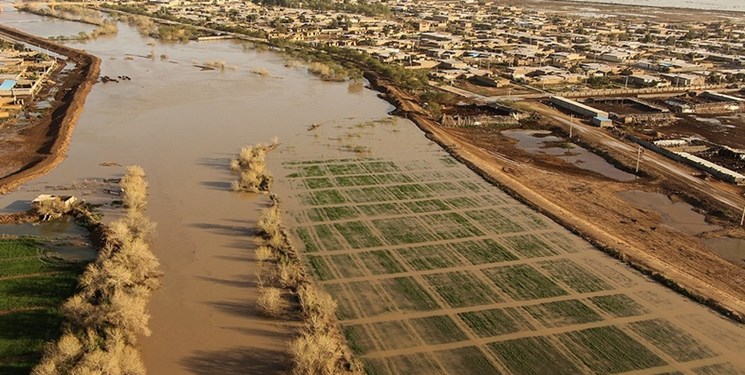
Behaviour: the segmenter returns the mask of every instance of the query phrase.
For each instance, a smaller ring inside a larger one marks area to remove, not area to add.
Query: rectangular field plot
[[[475,265],[517,260],[518,258],[496,242],[490,239],[480,240],[460,242],[451,244],[451,247],[466,258],[470,262]]]
[[[458,327],[449,316],[438,316],[413,319],[409,321],[411,325],[426,344],[441,344],[466,340],[467,336]]]
[[[362,167],[369,173],[383,173],[396,172],[401,170],[394,162],[390,161],[373,161],[371,162],[367,162],[361,163]]]
[[[551,277],[560,281],[567,285],[571,289],[579,293],[587,293],[613,289],[610,285],[595,275],[590,271],[567,259],[561,259],[559,260],[545,261],[539,263],[540,267],[548,273]]]
[[[427,187],[426,188],[436,193],[436,195],[440,197],[456,195],[463,195],[463,193],[469,193],[456,183],[447,181],[439,181],[437,182],[428,182],[423,185]]]
[[[345,254],[340,255],[333,255],[328,257],[330,263],[332,263],[342,278],[351,278],[365,276],[364,267],[361,266],[360,262],[358,262],[355,255]]]
[[[57,274],[51,274],[41,275],[23,278],[0,280],[0,297],[0,311],[5,310],[11,310],[42,306],[59,306],[68,296],[69,291],[75,290],[78,283],[76,272],[64,272]]]
[[[409,183],[414,182],[414,179],[404,174],[398,173],[392,173],[388,174],[382,174],[374,176],[380,185],[396,184]]]
[[[406,217],[402,218],[373,220],[373,223],[382,234],[387,242],[393,245],[407,244],[433,241],[437,239],[417,217]]]
[[[386,186],[386,190],[396,199],[401,200],[406,200],[428,198],[434,196],[434,193],[429,189],[423,185],[419,184],[407,184],[405,185],[390,185]]]
[[[313,237],[311,233],[312,227],[299,227],[294,230],[295,235],[298,237],[303,244],[306,252],[310,253],[319,251],[318,245]]]
[[[724,363],[722,364],[718,364],[706,366],[699,367],[693,370],[696,375],[745,375],[745,368],[737,367],[730,363]]]
[[[364,175],[368,174],[368,171],[358,164],[354,163],[350,163],[348,164],[327,164],[326,167],[330,173],[336,176],[343,175]]]
[[[319,165],[311,165],[307,166],[301,166],[297,168],[296,176],[300,177],[314,177],[323,176],[327,174],[327,170]]]
[[[443,299],[452,307],[462,307],[486,304],[501,301],[501,298],[490,287],[479,280],[471,274],[466,272],[452,272],[448,273],[442,273],[423,276]]]
[[[330,179],[326,177],[320,177],[318,178],[308,178],[304,180],[305,184],[308,189],[317,189],[330,188],[335,187],[334,182]]]
[[[568,355],[560,350],[547,337],[531,337],[529,338],[519,339],[489,344],[488,346],[495,356],[514,374],[529,375],[543,375],[547,374],[558,375],[573,375],[585,373]]]
[[[379,216],[398,215],[409,214],[410,212],[404,205],[396,203],[383,203],[379,204],[370,204],[357,206],[358,209],[364,214],[368,216]]]
[[[344,204],[346,200],[340,192],[336,190],[315,190],[310,193],[312,197],[312,205],[318,206],[325,205]]]
[[[499,234],[519,232],[523,231],[524,229],[512,220],[496,211],[499,209],[490,209],[467,211],[466,215],[473,220],[478,223],[487,230],[493,233]]]
[[[562,289],[548,278],[533,268],[527,265],[509,266],[482,270],[496,285],[511,297],[516,300],[528,300],[566,295],[568,293]]]
[[[444,351],[440,351],[435,354],[444,368],[449,374],[470,375],[498,374],[499,372],[484,354],[476,346],[468,347]]]
[[[407,348],[417,346],[421,344],[405,321],[387,321],[385,322],[374,323],[369,325],[371,331],[378,337],[383,339],[378,344],[381,350],[390,350]]]
[[[529,234],[525,235],[512,236],[505,238],[505,242],[510,249],[515,253],[525,258],[545,257],[559,254],[556,250],[533,234]]]
[[[520,222],[526,229],[533,230],[543,230],[549,228],[548,220],[525,206],[506,206],[501,208],[506,215],[510,217],[517,217],[522,218]]]
[[[451,206],[451,207],[455,209],[462,209],[484,207],[482,206],[489,205],[477,197],[454,197],[452,198],[446,198],[442,201]]]
[[[360,355],[377,350],[378,350],[376,343],[377,341],[369,331],[367,325],[347,325],[342,327],[342,331],[350,348],[354,354]]]
[[[593,371],[597,373],[616,373],[643,369],[665,365],[664,361],[638,342],[616,327],[607,326],[566,333],[558,336],[563,343]]]
[[[315,278],[321,281],[331,280],[335,278],[334,274],[327,258],[322,256],[308,256],[307,260],[310,272]]]
[[[710,358],[716,356],[714,352],[692,336],[676,327],[667,321],[659,319],[636,322],[629,325],[632,330],[650,342],[655,346],[678,361],[683,362],[706,358]]]
[[[387,202],[395,199],[384,187],[363,187],[361,188],[354,188],[346,190],[345,193],[349,200],[355,203],[366,203]]]
[[[622,294],[615,295],[592,297],[588,299],[600,309],[614,317],[626,317],[642,315],[647,313],[646,309],[629,297]]]
[[[438,375],[447,374],[437,364],[430,354],[422,353],[417,354],[396,356],[379,359],[365,359],[367,374],[374,375],[431,375]]]
[[[340,236],[332,226],[324,224],[320,224],[309,228],[314,231],[318,240],[319,248],[322,251],[329,251],[340,250],[344,248],[344,246],[340,240],[339,241]]]
[[[378,181],[372,176],[368,176],[364,175],[362,176],[341,176],[335,178],[336,185],[341,187],[358,186],[368,186],[377,185]]]
[[[398,308],[405,311],[407,310],[422,311],[438,309],[439,305],[432,297],[414,278],[408,277],[397,278],[384,280],[380,281],[380,286],[389,293],[390,298]]]
[[[378,315],[391,311],[394,309],[391,301],[386,298],[385,293],[377,284],[366,282],[353,282],[345,284],[327,284],[323,286],[329,294],[333,296],[338,305],[337,316],[339,320],[354,319]]]
[[[420,219],[427,223],[431,231],[435,233],[441,239],[447,240],[452,239],[465,238],[484,235],[485,234],[476,228],[464,217],[457,213],[449,212],[450,213],[437,214],[433,214],[422,216]]]
[[[567,300],[528,306],[524,307],[527,312],[546,327],[560,327],[569,325],[593,322],[602,320],[602,317],[590,308],[578,300]]]
[[[18,239],[16,240],[3,240],[0,249],[0,259],[16,258],[23,257],[34,256],[39,255],[38,245],[32,240],[24,239]]]
[[[515,308],[506,308],[502,309],[494,309],[463,313],[459,314],[459,318],[468,325],[475,334],[482,338],[496,336],[524,331],[529,331],[534,329],[524,316],[521,315],[521,311]]]
[[[356,221],[351,222],[347,222],[334,224],[334,226],[350,246],[355,249],[381,246],[383,244],[379,238],[362,222]]]
[[[402,248],[397,250],[401,256],[414,270],[428,270],[453,267],[464,265],[458,254],[453,251],[449,245],[441,244],[436,245],[407,248]]]
[[[397,273],[404,272],[404,269],[401,265],[392,255],[390,251],[386,250],[380,250],[378,251],[366,252],[357,254],[360,259],[367,269],[374,275]]]
[[[441,200],[435,199],[429,199],[429,200],[406,202],[404,204],[410,211],[416,213],[433,212],[442,211],[446,211],[451,208]]]

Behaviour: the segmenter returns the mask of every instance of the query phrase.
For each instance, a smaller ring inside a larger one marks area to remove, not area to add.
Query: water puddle
[[[625,182],[634,180],[636,176],[618,169],[599,156],[578,145],[566,141],[566,139],[551,135],[551,131],[533,130],[514,129],[502,131],[502,134],[518,141],[515,147],[533,154],[539,154],[555,156],[582,169],[595,172],[612,179]]]
[[[702,240],[705,245],[721,257],[736,264],[745,266],[745,240],[737,238],[725,237],[719,237],[721,238],[706,239]]]
[[[0,225],[0,234],[15,236],[26,236],[39,238],[45,245],[51,249],[53,255],[67,261],[74,261],[93,260],[98,256],[97,251],[92,248],[87,240],[87,231],[74,223],[72,220],[57,220],[48,222],[38,223],[8,224]]]
[[[696,235],[705,232],[721,229],[721,227],[707,223],[705,220],[705,216],[694,211],[692,206],[684,202],[673,202],[665,195],[658,193],[635,190],[618,192],[617,195],[637,208],[658,212],[661,216],[661,223],[687,234]]]

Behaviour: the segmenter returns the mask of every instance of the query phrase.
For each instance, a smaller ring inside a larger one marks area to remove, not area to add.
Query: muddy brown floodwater
[[[303,68],[286,68],[281,54],[255,52],[242,43],[228,41],[181,44],[156,44],[122,23],[117,36],[74,45],[102,58],[101,74],[110,76],[127,75],[132,81],[94,85],[75,131],[67,159],[49,174],[24,185],[20,190],[0,197],[0,212],[23,210],[26,202],[42,192],[82,195],[88,201],[104,203],[116,198],[102,196],[91,181],[122,176],[122,168],[99,166],[104,162],[143,165],[150,184],[148,213],[158,224],[158,236],[153,248],[164,270],[161,289],[156,293],[150,305],[152,335],[141,342],[145,363],[150,374],[191,374],[284,373],[288,368],[285,346],[292,329],[287,323],[260,318],[255,311],[256,285],[252,235],[259,210],[269,202],[265,197],[230,193],[229,159],[243,145],[269,141],[275,135],[282,141],[304,133],[310,124],[352,124],[385,116],[392,108],[371,90],[349,91],[346,83],[326,83],[309,76]],[[0,20],[22,30],[42,35],[75,34],[89,26],[17,13],[6,2]],[[225,62],[226,70],[203,71],[193,65],[217,60]],[[251,73],[256,69],[267,69],[267,78]],[[74,183],[78,189],[56,191]],[[152,54],[159,57],[152,59],[141,57]]]

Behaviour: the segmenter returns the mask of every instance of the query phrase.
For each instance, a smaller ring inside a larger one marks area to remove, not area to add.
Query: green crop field
[[[0,246],[0,374],[28,374],[31,368],[39,360],[44,343],[56,339],[61,333],[62,318],[59,312],[59,306],[74,293],[78,283],[77,278],[84,267],[80,264],[70,264],[48,259],[39,242],[28,239],[2,239]]]
[[[429,160],[394,161],[378,159],[334,160],[284,163],[287,173],[283,180],[292,191],[291,233],[311,276],[338,302],[337,319],[351,349],[363,360],[367,374],[562,374],[642,372],[646,373],[743,374],[743,366],[732,361],[745,355],[745,329],[721,318],[640,275],[484,181],[446,155]],[[671,314],[677,304],[683,304],[679,314]]]

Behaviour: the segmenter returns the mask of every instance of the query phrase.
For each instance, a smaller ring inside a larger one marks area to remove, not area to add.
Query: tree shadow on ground
[[[286,374],[290,372],[290,366],[287,353],[280,351],[254,347],[238,347],[230,349],[215,351],[196,351],[190,356],[181,360],[181,365],[186,368],[189,372],[199,375],[248,374]]]

